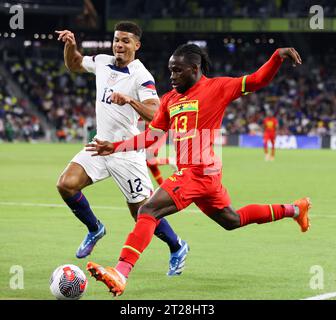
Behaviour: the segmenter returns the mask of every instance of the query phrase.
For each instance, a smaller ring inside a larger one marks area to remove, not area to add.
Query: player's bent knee
[[[230,231],[234,230],[239,227],[241,226],[234,223],[229,223],[227,224],[222,224],[222,226],[225,230]]]
[[[142,205],[141,205],[138,211],[138,215],[140,214],[144,214],[155,215],[153,214],[155,210],[152,206],[151,206],[146,203]]]
[[[146,202],[145,204],[140,207],[138,213],[138,217],[141,214],[145,214],[153,216],[155,219],[159,220],[160,218],[161,213],[160,209],[157,209],[157,208],[147,204]]]
[[[62,175],[58,180],[56,186],[58,190],[61,195],[71,195],[75,192],[79,191],[78,188],[78,186],[77,179],[76,179],[72,177],[67,177]]]
[[[234,230],[240,227],[240,220],[238,215],[238,218],[234,217],[236,218],[229,217],[231,218],[226,221],[225,222],[225,226],[222,226],[228,231]]]

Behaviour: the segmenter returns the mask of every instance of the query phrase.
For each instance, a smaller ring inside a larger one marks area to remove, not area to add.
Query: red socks
[[[140,214],[137,219],[137,222],[132,232],[129,234],[127,239],[120,254],[119,261],[124,263],[118,263],[116,269],[127,277],[132,268],[140,257],[140,255],[149,244],[153,236],[155,230],[160,220],[155,219],[154,217],[148,214]],[[128,267],[125,263],[129,264]]]
[[[127,262],[123,261],[119,261],[116,266],[115,269],[116,269],[123,275],[127,278],[128,278],[128,274],[129,274],[133,267],[133,265]]]
[[[138,216],[137,222],[132,232],[129,234],[127,239],[120,254],[119,262],[115,268],[127,278],[130,272],[142,253],[149,244],[154,234],[156,228],[160,221],[148,214],[144,213]],[[277,204],[267,205],[259,205],[253,204],[240,208],[237,212],[240,216],[240,223],[241,227],[249,224],[256,223],[260,224],[279,220],[285,217],[293,217],[295,213],[294,205],[281,205]]]
[[[240,216],[241,227],[252,223],[256,223],[260,224],[274,221],[279,220],[285,217],[294,217],[294,207],[291,205],[281,205],[277,204],[267,205],[261,205],[251,204],[253,205],[248,205],[237,210],[237,212]]]

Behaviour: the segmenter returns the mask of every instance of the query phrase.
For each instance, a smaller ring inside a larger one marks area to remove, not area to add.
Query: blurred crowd
[[[321,52],[321,55],[305,56],[304,64],[296,68],[292,67],[290,63],[284,63],[279,72],[271,84],[257,93],[253,93],[242,97],[232,103],[228,108],[222,126],[224,134],[262,134],[262,122],[268,110],[272,109],[279,122],[279,134],[314,135],[336,135],[336,64],[336,53],[332,50]],[[7,60],[6,66],[20,87],[37,107],[41,115],[45,119],[49,129],[54,130],[56,139],[60,141],[76,141],[85,139],[95,130],[95,76],[91,74],[77,74],[71,73],[65,68],[63,60],[25,58],[24,60]],[[11,141],[18,139],[29,141],[43,136],[43,130],[39,118],[29,113],[27,101],[17,99],[8,92],[5,79],[0,77],[0,139]],[[210,76],[240,76],[254,72],[259,67],[269,58],[273,51],[264,51],[253,46],[247,47],[243,50],[233,50],[229,45],[222,51],[209,48],[212,65]],[[151,50],[143,50],[141,59],[153,74],[157,84],[157,88],[160,95],[170,89],[169,76],[164,55],[159,59],[154,59],[156,53]],[[167,50],[166,56],[171,53]]]
[[[25,99],[19,99],[9,90],[6,82],[3,76],[0,75],[0,141],[7,141],[12,142],[16,140],[23,140],[29,142],[35,141],[44,136],[44,132],[40,122],[40,118],[32,113],[28,105],[28,101]]]
[[[290,17],[308,17],[310,7],[317,4],[323,7],[325,16],[335,16],[336,12],[336,7],[331,0],[319,0],[321,1],[307,0],[302,1],[294,0],[223,0],[169,0],[171,1],[159,0],[154,1],[150,0],[116,0],[109,4],[109,17],[118,19],[126,16],[130,18],[141,18],[145,19],[154,18],[205,18],[209,17],[214,18],[231,18]]]
[[[65,141],[82,140],[86,132],[87,128],[94,125],[95,111],[95,80],[94,76],[87,74],[75,74],[67,71],[62,60],[25,59],[23,60],[14,62],[10,61],[7,62],[7,67],[19,85],[29,96],[31,101],[37,106],[39,111],[55,131],[55,135],[59,141]]]
[[[288,61],[284,62],[276,76],[268,86],[255,93],[247,95],[233,102],[228,109],[223,122],[223,127],[226,133],[231,134],[247,133],[252,134],[262,134],[262,122],[268,110],[272,111],[279,121],[279,134],[288,135],[336,135],[336,71],[335,67],[336,55],[334,51],[328,52],[321,52],[321,56],[307,56],[301,66],[293,67]],[[248,55],[251,59],[246,59],[247,54],[236,52],[231,55],[227,55],[225,60],[219,58],[214,60],[215,75],[221,75],[240,76],[254,72],[260,66],[269,58],[270,54],[260,54]]]

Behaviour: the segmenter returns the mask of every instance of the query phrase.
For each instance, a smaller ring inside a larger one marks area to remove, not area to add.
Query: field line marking
[[[55,204],[49,203],[51,204],[43,203],[37,203],[19,202],[0,202],[0,206],[17,206],[36,207],[47,207],[64,208],[68,208],[68,206],[64,204]],[[129,211],[126,205],[124,207],[112,206],[93,206],[95,205],[91,206],[93,209],[100,209],[119,210],[125,210]],[[195,212],[200,212],[200,210],[194,209],[185,209],[186,211]]]
[[[37,207],[47,207],[64,208],[68,208],[68,206],[64,204],[42,203],[38,203],[18,202],[0,202],[0,206],[16,206]],[[119,210],[128,210],[127,206],[122,207],[116,206],[105,206],[95,205],[97,206],[92,205],[91,207],[94,209],[98,209]],[[318,217],[325,218],[336,218],[336,214],[329,214],[331,215],[310,215],[311,217],[313,216],[314,218]],[[186,208],[185,211],[196,213],[201,211],[198,209],[192,209]]]
[[[54,207],[67,208],[67,205],[63,204],[55,204],[49,203],[51,204],[43,203],[36,203],[18,202],[0,202],[0,205],[7,206],[24,206],[31,207],[29,206],[38,207]],[[123,207],[105,206],[92,206],[92,208],[103,209],[115,209],[119,210],[123,209],[127,209],[127,206]]]
[[[302,299],[303,300],[325,300],[330,299],[336,297],[336,292],[329,292],[331,293],[327,293],[315,296]]]

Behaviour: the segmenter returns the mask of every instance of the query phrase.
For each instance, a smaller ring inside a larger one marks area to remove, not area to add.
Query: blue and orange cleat
[[[126,279],[119,271],[112,267],[105,267],[105,268],[98,264],[93,262],[88,262],[87,265],[86,269],[89,271],[90,275],[94,277],[98,281],[100,281],[104,283],[108,288],[111,293],[115,296],[119,296],[124,292],[126,285]]]
[[[310,220],[308,216],[308,212],[312,205],[310,198],[306,197],[304,198],[299,199],[295,201],[294,200],[294,205],[298,207],[299,209],[299,213],[298,217],[294,218],[300,226],[301,227],[301,231],[304,232],[308,231],[310,226]]]
[[[181,247],[178,251],[171,254],[169,264],[169,269],[167,273],[168,276],[171,276],[180,275],[184,269],[185,266],[185,262],[187,254],[190,250],[189,246],[188,245],[184,240],[181,240]]]
[[[98,230],[94,232],[89,232],[79,247],[76,253],[76,257],[79,258],[84,258],[90,254],[98,241],[100,239],[106,234],[106,229],[104,225],[100,222],[99,221]]]

